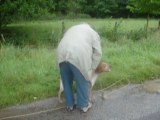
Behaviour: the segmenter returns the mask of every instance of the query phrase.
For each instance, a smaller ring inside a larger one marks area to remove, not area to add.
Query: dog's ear
[[[111,69],[110,65],[106,64],[108,63],[102,62],[98,65],[98,66],[96,70],[95,71],[96,73],[109,72],[111,71]]]
[[[105,67],[106,67],[106,64],[102,63],[100,63],[96,69],[95,71],[96,73],[100,73],[103,72]]]

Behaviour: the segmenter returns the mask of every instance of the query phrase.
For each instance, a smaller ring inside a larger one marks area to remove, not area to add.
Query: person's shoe
[[[92,104],[89,102],[87,107],[82,108],[81,111],[85,113],[92,107]]]
[[[67,105],[66,110],[68,112],[69,112],[73,111],[73,107],[68,107]]]
[[[74,106],[68,106],[66,107],[66,111],[70,112],[74,110],[76,107],[76,105],[72,105]]]

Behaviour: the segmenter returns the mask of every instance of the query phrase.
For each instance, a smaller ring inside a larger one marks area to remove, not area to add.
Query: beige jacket
[[[64,62],[65,61],[69,62],[78,68],[82,74],[86,79],[87,80],[89,80],[90,77],[88,76],[90,75],[92,71],[96,69],[101,60],[102,54],[100,38],[98,34],[87,24],[79,24],[81,25],[76,25],[72,27],[65,33],[58,46],[57,51],[58,63]]]

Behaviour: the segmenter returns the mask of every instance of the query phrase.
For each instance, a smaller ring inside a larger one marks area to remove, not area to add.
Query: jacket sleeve
[[[97,33],[94,37],[92,47],[93,51],[92,58],[92,69],[95,70],[99,64],[101,60],[102,56],[102,53],[101,42],[100,38],[98,34]]]

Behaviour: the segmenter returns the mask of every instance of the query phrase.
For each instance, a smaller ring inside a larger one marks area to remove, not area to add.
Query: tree
[[[59,13],[64,15],[67,14],[67,6],[68,0],[55,0],[56,5],[55,10],[59,15]]]
[[[135,13],[135,12],[147,14],[147,19],[146,32],[146,36],[147,38],[148,24],[149,20],[149,16],[150,14],[155,15],[156,15],[160,14],[160,0],[129,0],[129,5],[127,6],[128,10],[129,8],[131,12]]]
[[[44,16],[50,12],[48,11],[53,11],[55,8],[55,3],[54,1],[56,0],[46,0],[48,1],[40,0],[32,0],[34,1],[28,0],[0,0],[0,6],[1,4],[0,11],[1,15],[0,20],[1,21],[0,24],[0,28],[1,28],[6,25],[6,24],[19,19],[28,20],[41,17],[42,16]]]
[[[98,1],[100,0],[95,0],[95,4],[94,7],[96,11],[95,11],[97,15],[101,16],[99,17],[104,17],[113,15],[117,12],[115,12],[118,7],[118,2],[117,4],[116,0],[104,0]]]
[[[127,3],[128,5],[128,0],[116,0],[118,4],[117,12],[116,17],[127,17],[132,13],[128,10],[130,9],[126,9]]]
[[[81,0],[80,2],[81,8],[81,12],[85,14],[87,14],[93,17],[96,17],[95,13],[96,11],[94,7],[95,3],[95,0]]]
[[[10,16],[12,15],[14,11],[13,11],[16,7],[16,6],[13,1],[12,3],[10,0],[0,0],[1,7],[0,8],[0,15],[1,13],[0,22],[1,20],[0,24],[0,28],[3,28],[1,27],[7,24],[7,23],[11,21],[12,17]]]

